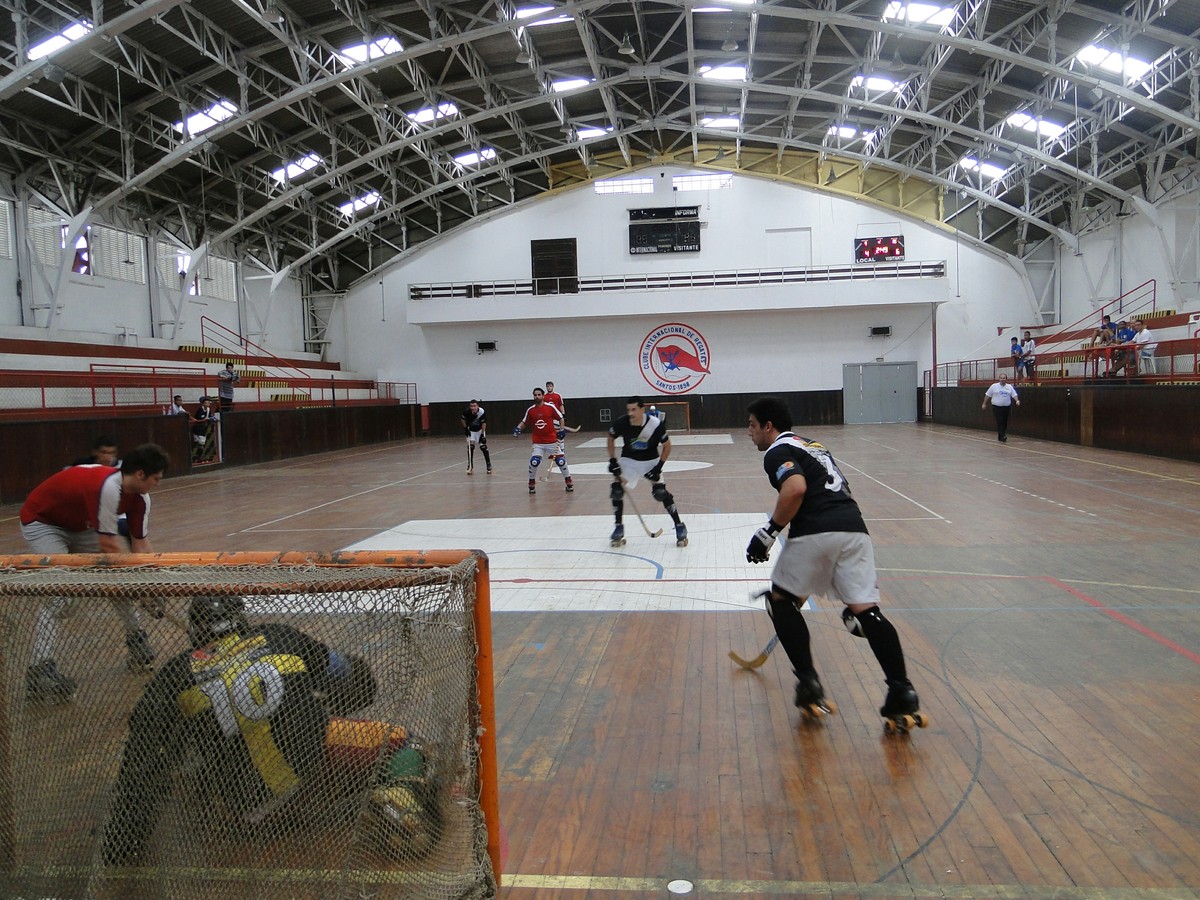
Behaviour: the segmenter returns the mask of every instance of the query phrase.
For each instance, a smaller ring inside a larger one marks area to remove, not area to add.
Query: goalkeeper
[[[191,649],[170,659],[151,681],[134,709],[103,844],[104,862],[113,865],[136,865],[156,825],[164,798],[170,794],[172,772],[186,761],[196,781],[204,786],[204,802],[222,806],[245,823],[256,824],[282,806],[322,764],[328,719],[363,709],[375,700],[375,680],[365,660],[341,653],[286,624],[249,625],[242,597],[209,595],[195,598],[188,612]]]

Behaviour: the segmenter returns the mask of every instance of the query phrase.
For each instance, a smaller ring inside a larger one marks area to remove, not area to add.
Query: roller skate
[[[568,493],[574,492],[573,478],[567,477],[565,480],[565,491]]]
[[[803,674],[797,673],[797,680],[794,703],[799,708],[804,721],[818,721],[825,715],[837,713],[837,705],[825,697],[823,688],[815,672]]]
[[[879,712],[884,719],[884,731],[889,734],[905,734],[915,727],[926,728],[930,723],[929,717],[919,711],[918,697],[910,682],[906,681],[900,682],[888,682],[888,694]]]
[[[26,702],[50,705],[68,702],[77,690],[76,681],[58,672],[52,658],[28,667],[26,674]]]
[[[624,546],[626,543],[624,526],[620,523],[617,523],[610,537],[610,545],[614,547]]]
[[[533,496],[536,492],[536,481],[531,478],[528,482],[528,493]]]
[[[128,651],[126,663],[128,671],[135,673],[144,673],[152,671],[155,655],[149,643],[147,635],[143,629],[126,636],[126,644]]]
[[[684,547],[688,545],[688,535],[686,525],[680,522],[675,525],[676,543],[678,547]]]

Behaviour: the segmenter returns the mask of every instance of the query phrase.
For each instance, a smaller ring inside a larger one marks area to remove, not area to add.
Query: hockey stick
[[[778,635],[774,635],[770,640],[760,654],[750,660],[746,660],[737,655],[733,650],[729,651],[728,655],[737,665],[746,670],[756,670],[762,666],[776,646],[779,640]]]
[[[651,538],[657,538],[663,534],[663,529],[661,528],[656,531],[652,532],[646,524],[642,516],[638,510],[633,500],[631,490],[628,494],[628,498],[630,505],[643,528],[646,534]],[[628,488],[628,483],[622,478],[621,482],[624,487]]]
[[[571,433],[578,433],[581,429],[582,426],[569,427],[564,424],[560,427],[564,430]]]

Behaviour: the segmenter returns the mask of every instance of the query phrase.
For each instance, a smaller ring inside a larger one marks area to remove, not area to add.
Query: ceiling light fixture
[[[263,20],[270,24],[282,24],[285,20],[285,16],[279,8],[275,0],[268,0],[262,16]]]
[[[515,62],[520,65],[527,65],[531,63],[533,57],[523,46],[515,58]]]
[[[626,32],[618,49],[618,54],[629,56],[634,56],[636,51],[631,42],[628,32]]]
[[[738,42],[732,38],[732,26],[731,26],[724,41],[721,46],[721,50],[725,52],[733,52],[738,50]]]

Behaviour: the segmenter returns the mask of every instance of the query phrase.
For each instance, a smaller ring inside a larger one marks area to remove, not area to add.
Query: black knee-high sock
[[[809,629],[797,605],[799,598],[777,588],[773,587],[767,602],[776,633],[785,652],[788,656],[796,673],[801,674],[813,672],[814,666],[811,651]]]
[[[907,681],[906,666],[904,655],[897,633],[893,625],[883,616],[878,607],[872,607],[857,616],[861,628],[889,683]]]

